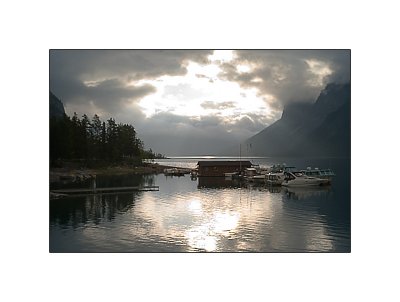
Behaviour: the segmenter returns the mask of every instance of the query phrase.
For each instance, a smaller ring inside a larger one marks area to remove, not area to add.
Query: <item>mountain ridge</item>
[[[341,156],[350,157],[350,83],[342,84],[330,83],[321,92],[314,103],[293,103],[285,106],[281,118],[266,128],[244,142],[244,144],[251,146],[250,155],[265,156]]]
[[[50,118],[61,118],[64,116],[65,112],[65,110],[63,104],[60,99],[58,99],[50,90],[49,95],[49,114]]]

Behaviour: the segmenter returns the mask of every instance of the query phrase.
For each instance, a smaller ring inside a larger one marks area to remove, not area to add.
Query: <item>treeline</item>
[[[164,158],[162,154],[156,154],[151,150],[145,150],[143,142],[137,137],[136,132],[133,126],[129,124],[116,123],[113,117],[103,122],[96,113],[91,120],[85,113],[80,120],[75,112],[72,118],[64,114],[62,118],[50,117],[50,159],[51,163],[61,160],[84,160],[88,162],[116,163],[124,161],[139,164],[144,159]]]

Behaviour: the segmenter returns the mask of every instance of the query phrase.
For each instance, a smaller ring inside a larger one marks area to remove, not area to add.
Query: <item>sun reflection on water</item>
[[[201,215],[203,213],[202,208],[201,201],[197,199],[191,199],[188,204],[188,208],[191,213],[195,215]]]
[[[160,188],[160,192],[144,192],[129,213],[130,220],[124,222],[124,228],[120,229],[119,236],[130,242],[139,242],[154,251],[168,249],[171,245],[179,251],[204,251],[208,252],[229,251],[251,251],[255,252],[272,251],[291,251],[314,250],[323,251],[332,249],[331,239],[324,226],[324,221],[312,206],[307,209],[307,203],[301,204],[292,196],[280,191],[272,192],[262,187],[228,188],[198,188],[196,183],[187,178],[166,178],[160,175],[157,179]]]
[[[213,251],[217,250],[217,244],[220,237],[228,235],[231,232],[238,226],[240,215],[239,213],[217,212],[210,218],[212,219],[207,220],[200,225],[194,227],[185,232],[185,235],[188,240],[188,244],[193,248],[201,249],[205,249],[207,251]]]

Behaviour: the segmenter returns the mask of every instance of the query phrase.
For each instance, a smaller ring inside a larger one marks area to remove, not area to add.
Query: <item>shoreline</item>
[[[156,164],[158,163],[147,163],[143,166],[134,167],[120,166],[116,166],[101,168],[83,168],[79,169],[75,168],[50,168],[49,174],[50,176],[50,182],[55,182],[59,181],[63,179],[84,179],[93,178],[99,175],[112,175],[137,174],[159,174],[164,172],[164,169],[173,168],[178,168],[178,167]]]

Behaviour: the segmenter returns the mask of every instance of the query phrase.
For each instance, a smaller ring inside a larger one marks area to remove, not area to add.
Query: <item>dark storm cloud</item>
[[[79,102],[83,99],[89,100],[94,103],[97,107],[101,108],[111,114],[119,113],[125,106],[131,104],[145,96],[156,91],[155,87],[147,84],[138,86],[127,86],[117,79],[110,79],[99,82],[96,86],[90,86],[80,87],[82,88],[76,96],[78,98],[72,98],[70,102]]]
[[[207,56],[213,52],[209,51],[163,50],[54,50],[50,52],[50,58],[51,72],[59,72],[83,79],[125,77],[130,80],[138,80],[146,78],[155,78],[164,75],[184,75],[186,72],[186,65],[189,60],[204,64],[208,63]]]
[[[127,102],[134,102],[151,93],[155,92],[155,88],[149,85],[136,85],[137,81],[145,79],[153,79],[163,75],[184,75],[187,71],[186,67],[189,60],[204,64],[208,62],[207,56],[213,51],[159,50],[51,50],[50,55],[50,90],[63,100],[65,105],[71,104],[80,105],[85,108],[90,101],[96,107],[109,113],[118,112],[123,109]]]
[[[241,50],[236,52],[236,58],[230,62],[226,62],[220,65],[223,71],[219,76],[223,79],[238,82],[242,87],[247,88],[255,87],[258,90],[259,96],[263,96],[265,101],[271,106],[275,108],[281,108],[286,104],[293,101],[311,101],[315,100],[321,90],[327,83],[334,82],[346,82],[350,80],[350,51],[346,50]],[[242,65],[250,66],[250,71],[246,72],[239,72],[236,67]],[[322,72],[324,68],[332,71],[329,75]],[[319,74],[314,73],[311,65],[314,65],[314,71],[319,71]]]

